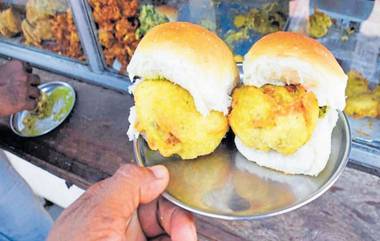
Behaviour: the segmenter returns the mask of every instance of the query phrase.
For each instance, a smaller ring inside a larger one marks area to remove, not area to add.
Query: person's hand
[[[169,178],[167,169],[163,166],[156,166],[148,168],[144,168],[133,165],[125,165],[118,170],[115,175],[96,184],[91,187],[75,202],[65,210],[55,223],[48,237],[48,241],[84,241],[107,240],[119,241],[162,240],[185,241],[197,241],[196,230],[194,220],[192,215],[176,206],[161,198],[157,199],[164,190],[168,184]]]
[[[36,107],[38,98],[40,94],[40,92],[37,87],[40,82],[40,78],[36,75],[32,74],[32,68],[25,64],[19,61],[12,61],[0,66],[0,116],[5,116],[13,114],[23,110],[32,110]]]

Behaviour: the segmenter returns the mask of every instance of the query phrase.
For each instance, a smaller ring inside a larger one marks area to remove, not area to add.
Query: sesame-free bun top
[[[319,106],[328,106],[334,109],[343,110],[345,105],[345,90],[347,81],[347,77],[338,63],[330,51],[316,40],[296,33],[288,32],[276,32],[265,36],[255,43],[246,55],[243,65],[244,75],[243,84],[259,87],[265,84],[283,85],[286,84],[300,84],[317,96]]]
[[[182,22],[174,22],[159,25],[151,29],[143,38],[140,42],[127,68],[128,73],[131,80],[138,76],[143,79],[164,78],[176,84],[189,91],[193,98],[197,109],[202,115],[207,115],[209,111],[213,110],[222,112],[226,115],[229,109],[231,101],[230,93],[237,83],[239,77],[237,67],[234,61],[232,52],[228,47],[217,35],[198,25]]]

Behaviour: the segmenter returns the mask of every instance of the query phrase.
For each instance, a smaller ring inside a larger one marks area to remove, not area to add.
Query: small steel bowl
[[[73,99],[72,105],[69,107],[67,112],[63,113],[62,117],[58,120],[54,120],[54,118],[48,118],[41,120],[36,121],[36,130],[32,132],[26,129],[23,123],[24,118],[31,112],[27,111],[22,111],[15,114],[10,117],[10,126],[13,132],[18,135],[22,137],[36,137],[44,135],[50,132],[62,124],[72,111],[75,105],[76,99],[76,95],[75,91],[72,86],[64,82],[54,81],[55,82],[50,82],[42,84],[38,86],[41,92],[48,94],[53,92],[56,88],[61,87],[65,88],[70,91],[68,92],[70,97],[74,98]]]
[[[142,166],[150,166],[158,164],[164,165],[169,169],[170,177],[169,185],[163,196],[175,204],[194,213],[227,220],[257,220],[285,213],[302,207],[320,196],[330,188],[341,174],[348,160],[351,146],[351,135],[349,126],[346,116],[340,111],[338,120],[332,134],[331,153],[325,169],[316,177],[301,175],[288,175],[259,166],[243,157],[237,150],[234,144],[232,133],[226,138],[215,152],[209,155],[192,160],[182,160],[178,157],[163,158],[158,152],[150,150],[145,140],[141,137],[134,141],[134,152],[136,162]]]

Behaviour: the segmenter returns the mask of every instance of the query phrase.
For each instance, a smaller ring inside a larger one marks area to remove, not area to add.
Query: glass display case
[[[353,139],[352,159],[363,162],[369,166],[373,165],[380,166],[380,86],[380,60],[379,56],[380,40],[380,1],[364,0],[335,1],[319,0],[279,0],[275,1],[261,0],[252,1],[236,0],[4,0],[0,1],[0,55],[7,57],[14,58],[29,62],[35,66],[46,70],[122,91],[127,91],[130,83],[126,73],[127,66],[140,40],[149,29],[159,24],[172,21],[187,21],[202,25],[220,36],[232,48],[237,63],[242,62],[244,55],[255,41],[266,34],[277,31],[291,31],[300,32],[315,38],[332,51],[346,72],[354,79],[366,84],[362,92],[353,94],[347,98],[354,110],[349,110]],[[357,106],[365,111],[356,111]]]

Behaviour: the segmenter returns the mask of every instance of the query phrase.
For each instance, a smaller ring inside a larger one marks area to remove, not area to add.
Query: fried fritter
[[[21,19],[18,13],[12,8],[8,8],[0,13],[0,36],[8,37],[12,37],[21,32]]]
[[[355,71],[350,71],[348,74],[348,82],[346,90],[346,96],[348,97],[346,101],[345,113],[355,118],[361,118],[368,117],[375,118],[380,116],[380,86],[377,87],[372,91],[369,89],[368,82],[363,75]]]
[[[374,118],[378,116],[378,109],[380,104],[378,100],[374,94],[370,93],[365,93],[355,96],[349,97],[346,102],[345,113],[355,118],[371,117]]]
[[[52,20],[51,26],[55,42],[50,49],[53,51],[63,55],[81,60],[85,59],[80,40],[76,27],[74,23],[73,16],[71,10],[67,10],[65,13],[57,14]]]
[[[257,88],[252,86],[244,86],[234,90],[233,97],[232,110],[229,116],[229,121],[232,129],[245,145],[260,150],[265,151],[274,150],[283,154],[291,154],[295,152],[309,140],[316,126],[319,115],[319,109],[317,100],[314,94],[305,90],[304,88],[298,85],[282,86],[265,85],[261,88]]]
[[[315,11],[314,14],[309,17],[308,28],[308,33],[311,37],[316,38],[320,38],[326,35],[327,34],[329,29],[333,23],[332,22],[331,17],[324,13],[325,12]]]
[[[116,59],[121,66],[119,72],[124,73],[132,55],[137,46],[138,42],[135,32],[138,26],[136,21],[139,2],[138,0],[88,0],[91,6],[93,11],[94,20],[99,27],[98,35],[100,43],[104,48],[103,52],[106,64],[110,67],[112,67]]]
[[[206,116],[202,116],[196,109],[192,96],[184,89],[166,80],[144,80],[136,86],[134,93],[137,119],[136,117],[135,129],[145,136],[149,146],[153,150],[158,150],[164,156],[170,156],[176,153],[184,159],[190,159],[213,152],[219,144],[228,130],[228,123],[227,118],[220,112],[212,111]]]
[[[349,71],[347,75],[348,75],[348,80],[346,90],[346,96],[349,96],[347,97],[358,95],[369,91],[368,85],[368,81],[359,73],[355,71]]]

